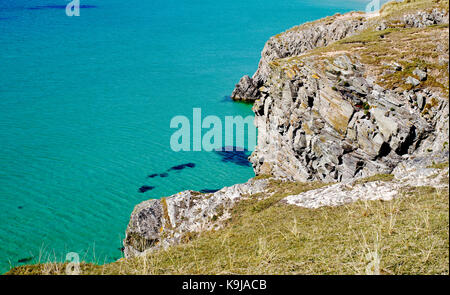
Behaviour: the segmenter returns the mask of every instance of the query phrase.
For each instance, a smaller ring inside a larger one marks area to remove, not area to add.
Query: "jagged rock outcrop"
[[[234,90],[231,96],[232,99],[246,102],[249,101],[254,101],[254,99],[260,96],[259,88],[257,84],[254,83],[252,77],[251,79],[248,75],[244,75],[241,79]]]
[[[266,43],[262,52],[258,68],[252,78],[245,76],[238,83],[231,96],[234,100],[253,101],[259,98],[260,94],[258,90],[266,81],[270,73],[269,63],[276,59],[299,55],[307,51],[318,47],[322,47],[339,40],[359,32],[365,28],[367,20],[365,14],[352,12],[344,15],[337,15],[317,21],[294,27],[283,33],[273,37]]]
[[[258,68],[253,77],[244,76],[235,87],[231,96],[234,100],[253,101],[259,99],[260,95],[259,89],[267,80],[270,73],[269,63],[277,59],[300,55],[312,49],[323,47],[347,37],[354,35],[372,26],[376,26],[376,30],[384,30],[390,28],[404,27],[421,28],[428,26],[448,23],[448,10],[446,11],[435,8],[430,11],[420,11],[395,18],[379,21],[366,14],[353,12],[342,15],[337,15],[309,23],[294,27],[287,31],[271,38],[264,46]]]
[[[189,236],[206,230],[217,229],[223,227],[223,221],[230,217],[230,212],[236,202],[240,201],[254,194],[260,193],[265,191],[267,184],[267,180],[252,180],[246,183],[224,188],[214,193],[208,194],[202,194],[198,192],[190,191],[185,191],[169,197],[161,199],[155,199],[146,201],[136,206],[131,215],[130,221],[126,231],[126,236],[124,240],[124,254],[126,258],[142,255],[144,253],[174,245],[186,240],[189,240]]]
[[[443,10],[436,8],[429,11],[418,11],[414,13],[409,13],[404,15],[399,18],[388,19],[386,20],[382,20],[379,25],[376,26],[376,30],[384,30],[390,28],[396,28],[400,27],[407,28],[423,28],[429,26],[441,24],[448,23],[448,11]]]
[[[256,116],[255,122],[258,129],[258,143],[251,159],[257,174],[267,174],[302,181],[313,180],[338,181],[380,173],[389,173],[408,155],[448,149],[445,144],[448,140],[448,98],[427,89],[421,90],[414,89],[401,92],[385,89],[377,84],[376,77],[370,76],[365,65],[344,54],[339,54],[318,60],[316,56],[294,60],[278,60],[263,90],[261,99],[255,102],[254,109]]]
[[[309,50],[300,55],[274,59],[263,56],[277,56],[277,50],[264,48],[273,54],[264,51],[257,74],[264,82],[259,97],[254,103],[255,123],[258,129],[258,144],[250,159],[257,175],[266,174],[301,181],[315,180],[328,181],[339,181],[381,173],[389,173],[409,155],[428,155],[448,149],[449,100],[448,96],[448,10],[433,9],[405,15],[382,18],[384,27],[398,29],[382,31],[377,24],[381,20],[376,18],[359,25],[368,29],[359,35],[343,40],[340,44],[317,50]],[[447,24],[443,26],[426,27],[437,24]],[[407,28],[424,28],[419,31]]]

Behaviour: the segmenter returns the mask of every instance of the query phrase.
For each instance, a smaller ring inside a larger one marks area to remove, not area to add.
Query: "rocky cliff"
[[[427,13],[420,11],[413,15],[406,15],[380,23],[354,38],[345,39],[338,43],[303,55],[275,60],[269,63],[270,70],[264,70],[267,79],[254,106],[258,131],[258,145],[251,158],[257,174],[269,174],[303,181],[312,179],[329,181],[346,179],[378,173],[390,173],[396,165],[410,155],[430,154],[448,149],[448,12],[435,9]]]
[[[247,75],[243,76],[232,93],[231,97],[235,100],[250,101],[254,101],[259,98],[261,94],[259,88],[264,85],[270,76],[271,70],[269,64],[274,60],[299,55],[309,50],[319,47],[323,47],[329,44],[361,31],[366,27],[367,19],[365,13],[350,13],[345,15],[337,15],[314,22],[295,27],[285,32],[271,38],[265,45],[261,55],[261,59],[257,71],[251,78]]]
[[[283,199],[280,204],[290,204],[311,208],[340,205],[360,199],[388,199],[400,196],[401,188],[418,185],[442,186],[448,185],[448,168],[442,171],[430,168],[435,163],[448,161],[449,111],[449,90],[448,1],[417,0],[388,4],[382,8],[380,15],[367,16],[361,12],[338,15],[297,27],[271,38],[264,47],[258,70],[252,77],[244,76],[233,92],[233,99],[254,101],[255,123],[258,128],[258,145],[250,159],[258,177],[247,182],[209,194],[188,191],[160,200],[152,200],[141,203],[133,211],[124,242],[126,258],[190,240],[196,233],[223,227],[235,204],[250,197],[264,199],[271,196],[270,179],[276,178],[291,181],[332,183],[336,184]],[[391,175],[392,181],[387,185],[377,182],[359,184],[358,179],[376,174]]]
[[[254,105],[258,135],[258,145],[251,158],[256,174],[267,174],[303,181],[310,180],[337,181],[379,173],[389,173],[408,156],[428,155],[448,150],[448,12],[435,9],[428,13],[420,12],[413,16],[406,15],[367,29],[362,34],[339,41],[333,45],[311,51],[299,56],[277,59],[262,67],[267,78]]]
[[[394,26],[404,25],[408,27],[423,27],[441,23],[448,23],[448,9],[442,9],[446,3],[440,3],[436,9],[421,10],[415,13],[408,13],[408,7],[398,7],[396,12],[396,3],[387,6],[395,12],[389,11],[382,16],[371,14],[367,14],[360,12],[353,12],[342,15],[339,14],[312,22],[297,26],[290,29],[269,39],[262,50],[261,57],[257,70],[251,78],[247,75],[243,76],[232,92],[231,97],[235,100],[248,101],[252,102],[260,98],[260,94],[259,88],[264,85],[270,75],[271,70],[269,64],[274,60],[288,57],[297,56],[313,49],[323,47],[345,38],[359,33],[369,28],[381,30],[387,29],[389,25]],[[415,6],[412,5],[411,10],[415,11]],[[421,2],[432,2],[430,1],[418,1]],[[386,6],[384,10],[389,10]]]

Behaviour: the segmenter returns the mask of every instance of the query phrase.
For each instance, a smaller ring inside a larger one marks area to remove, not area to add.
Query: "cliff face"
[[[271,195],[270,181],[262,178],[280,178],[290,181],[306,181],[317,180],[323,183],[335,182],[335,185],[285,198],[281,203],[314,208],[326,205],[334,206],[361,199],[388,199],[399,196],[402,187],[419,185],[442,186],[442,180],[448,182],[448,168],[443,171],[427,168],[435,162],[448,162],[449,112],[449,76],[448,1],[417,0],[400,3],[394,2],[384,7],[380,16],[368,17],[360,13],[338,15],[291,29],[270,39],[264,48],[258,70],[253,77],[244,76],[233,93],[233,98],[254,101],[255,123],[258,128],[258,144],[250,159],[259,178],[209,194],[187,191],[164,199],[147,201],[140,204],[133,211],[124,242],[125,257],[131,257],[189,240],[194,233],[222,227],[236,203],[252,196],[263,200]],[[357,179],[381,173],[391,175],[394,180],[386,185],[379,182],[359,184]]]
[[[298,56],[274,60],[268,64],[268,70],[263,67],[267,79],[254,106],[258,131],[258,145],[251,158],[256,174],[268,174],[303,181],[309,180],[340,181],[356,177],[363,177],[379,173],[389,173],[402,161],[411,156],[428,155],[448,151],[448,25],[427,27],[426,25],[448,23],[448,13],[443,11],[434,10],[428,13],[421,12],[412,16],[408,15],[382,23],[358,36],[342,40],[333,45]]]
[[[258,68],[252,78],[246,75],[238,83],[231,96],[235,100],[250,101],[254,101],[259,98],[261,94],[259,88],[266,82],[270,75],[271,70],[269,65],[271,61],[282,58],[299,55],[307,51],[318,47],[322,47],[336,41],[352,35],[362,30],[366,27],[367,19],[363,13],[350,13],[345,15],[337,15],[314,22],[295,27],[281,34],[274,36],[266,43],[262,52]]]
[[[414,12],[415,8],[414,2],[409,10],[409,6],[396,7],[396,3],[386,6],[380,11],[387,10],[384,16],[369,15],[359,12],[353,12],[342,15],[339,14],[312,22],[297,26],[290,29],[269,39],[262,50],[261,57],[257,70],[251,78],[247,75],[243,76],[235,87],[231,95],[234,100],[248,101],[252,102],[260,98],[260,94],[259,88],[264,85],[270,75],[271,70],[269,64],[274,60],[288,57],[297,56],[313,49],[327,46],[335,42],[359,33],[369,28],[386,29],[389,25],[421,28],[435,24],[448,23],[448,8],[443,12],[442,8],[449,4],[445,3],[434,4],[437,1],[424,0],[420,1],[411,1],[423,4],[418,7],[425,7],[429,6],[428,11],[423,10],[413,13],[406,13],[410,10]],[[440,7],[434,10],[433,11],[432,6]]]

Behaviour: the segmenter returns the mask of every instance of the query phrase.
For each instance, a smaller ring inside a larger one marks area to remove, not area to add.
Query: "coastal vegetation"
[[[269,192],[275,193],[263,201],[259,201],[260,195],[256,195],[245,201],[240,202],[233,210],[232,217],[223,229],[201,233],[186,238],[184,243],[140,257],[124,259],[107,265],[81,264],[81,274],[365,274],[370,263],[369,254],[376,252],[380,260],[380,274],[448,274],[449,246],[449,197],[447,189],[438,189],[431,187],[420,187],[405,189],[400,198],[390,201],[362,201],[339,207],[325,207],[317,209],[310,209],[284,205],[279,202],[283,197],[324,186],[320,183],[304,183],[270,180]],[[65,274],[66,264],[49,262],[36,265],[16,267],[7,274]],[[365,180],[370,181],[377,179],[390,180],[390,175]]]

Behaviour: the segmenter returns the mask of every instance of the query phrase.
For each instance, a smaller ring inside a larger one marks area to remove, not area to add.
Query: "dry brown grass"
[[[395,19],[405,14],[409,13],[413,13],[419,10],[431,11],[433,9],[437,8],[443,10],[447,10],[448,12],[449,6],[449,0],[404,0],[406,1],[399,2],[395,1],[391,1],[385,4],[380,10],[381,17],[385,19]]]

